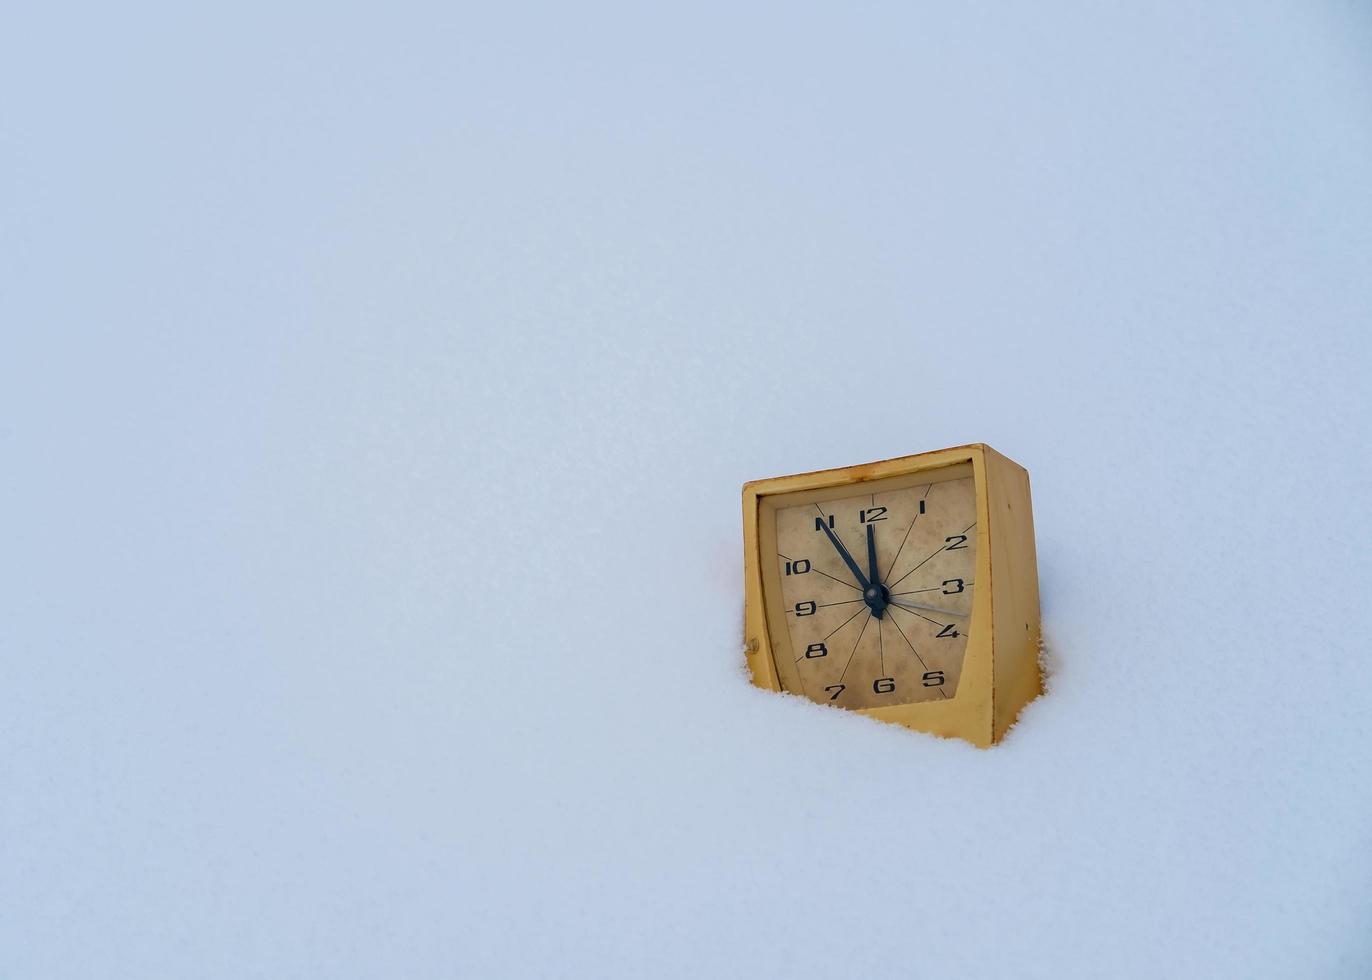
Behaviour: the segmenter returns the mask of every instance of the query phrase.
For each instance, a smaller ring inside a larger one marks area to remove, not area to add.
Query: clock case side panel
[[[752,683],[761,688],[774,691],[782,690],[773,659],[763,597],[762,573],[760,561],[759,518],[759,495],[753,483],[743,488],[744,572],[744,625],[745,659]]]
[[[992,742],[998,742],[1014,723],[1023,707],[1043,693],[1039,658],[1041,629],[1039,591],[1029,475],[1025,469],[989,447],[985,447],[988,506],[988,532],[985,536],[994,554],[995,590],[992,597],[993,665],[993,721]]]

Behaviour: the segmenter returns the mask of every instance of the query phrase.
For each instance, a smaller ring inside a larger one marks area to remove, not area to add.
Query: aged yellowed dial
[[[776,511],[777,563],[791,655],[802,694],[813,700],[848,707],[867,707],[955,697],[968,638],[975,582],[976,504],[971,468],[959,479],[956,471],[939,474],[942,479],[908,487],[784,507]]]
[[[1022,467],[982,443],[911,456],[750,482],[743,487],[745,583],[744,651],[753,684],[927,732],[963,738],[982,747],[1002,739],[1023,706],[1040,693],[1038,584],[1028,474]]]

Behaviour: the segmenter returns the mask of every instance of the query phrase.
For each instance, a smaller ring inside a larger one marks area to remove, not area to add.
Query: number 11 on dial
[[[1038,592],[1027,472],[983,444],[869,464],[750,483],[744,487],[746,656],[755,684],[929,732],[963,738],[982,746],[995,744],[1013,722],[1021,706],[1040,692]]]

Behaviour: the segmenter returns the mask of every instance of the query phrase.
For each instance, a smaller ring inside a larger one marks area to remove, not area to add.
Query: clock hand
[[[827,521],[821,520],[817,522],[841,557],[860,586],[865,594],[871,585],[853,559],[851,555],[843,544],[828,526]]]
[[[921,610],[938,613],[942,615],[958,618],[968,618],[971,613],[961,613],[936,607],[914,603],[910,603],[899,599],[891,598],[888,603],[907,610]]]
[[[889,591],[881,583],[878,567],[874,525],[869,523],[866,528],[868,559],[868,564],[870,583],[868,587],[864,589],[864,598],[874,614],[879,620],[883,618],[886,606],[890,600]]]

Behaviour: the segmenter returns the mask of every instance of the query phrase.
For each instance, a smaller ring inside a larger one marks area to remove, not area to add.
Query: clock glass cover
[[[781,600],[768,602],[773,628],[774,650],[780,677],[785,688],[819,702],[855,709],[955,698],[958,689],[972,611],[978,530],[975,488],[970,464],[910,476],[780,498],[767,521],[766,537],[775,539],[775,577],[763,565],[770,592]]]

